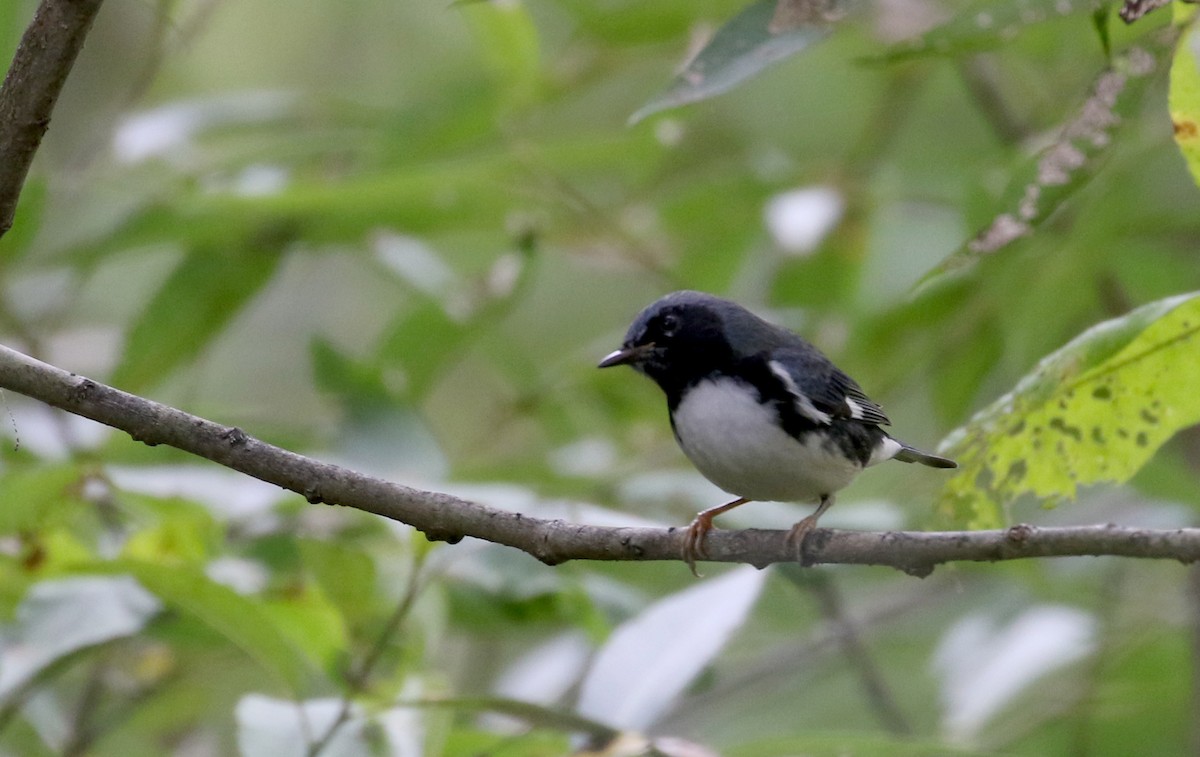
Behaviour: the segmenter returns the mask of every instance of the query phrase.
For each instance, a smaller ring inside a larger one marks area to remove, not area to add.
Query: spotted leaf
[[[1200,363],[1200,291],[1151,303],[1122,317],[1096,325],[1045,359],[1012,390],[981,412],[948,438],[940,450],[959,460],[960,472],[947,483],[937,513],[943,524],[985,529],[1003,524],[1006,505],[1029,493],[1050,503],[1073,498],[1080,486],[1103,482],[1125,482],[1178,430],[1200,421],[1200,392],[1196,391]]]

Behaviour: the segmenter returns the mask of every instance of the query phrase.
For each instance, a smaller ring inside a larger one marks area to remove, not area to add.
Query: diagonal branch
[[[0,346],[0,386],[121,430],[148,444],[166,444],[296,492],[313,501],[348,506],[410,524],[432,539],[453,542],[472,536],[523,550],[549,565],[573,559],[614,560],[680,560],[682,529],[604,528],[527,517],[462,500],[446,494],[412,489],[308,458],[265,443],[241,432],[58,369]],[[1200,561],[1200,529],[1161,531],[1100,526],[1048,529],[1020,525],[1003,531],[928,533],[815,530],[805,541],[805,562],[884,565],[924,577],[938,564],[956,560],[981,561],[1072,555],[1108,555]],[[0,237],[11,227],[21,190],[61,89],[103,0],[42,0],[22,39],[0,91]],[[783,531],[748,530],[711,533],[706,544],[710,560],[765,565],[796,560]]]
[[[257,440],[236,427],[226,427],[182,411],[87,379],[0,346],[0,386],[129,433],[132,438],[150,445],[166,444],[303,495],[311,502],[347,506],[403,522],[423,531],[429,539],[455,543],[467,535],[518,549],[550,565],[574,559],[603,560],[680,560],[684,529],[598,527],[534,518],[463,500],[447,494],[414,489],[309,458]],[[917,576],[928,575],[936,565],[952,561],[992,561],[1036,557],[1099,555],[1173,559],[1188,563],[1200,560],[1200,529],[1150,530],[1103,525],[1068,528],[1041,528],[1019,525],[1003,530],[964,532],[869,532],[817,529],[805,540],[806,564],[831,563],[891,566]],[[760,567],[779,562],[795,562],[797,557],[786,541],[786,531],[751,530],[711,532],[706,544],[710,561],[747,563]]]
[[[0,238],[11,228],[19,197],[34,156],[49,125],[54,106],[103,0],[42,0],[20,42],[0,91]]]

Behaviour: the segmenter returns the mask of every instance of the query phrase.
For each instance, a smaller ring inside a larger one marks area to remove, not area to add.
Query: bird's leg
[[[685,532],[682,552],[682,556],[695,577],[701,577],[694,567],[697,557],[707,557],[703,544],[704,538],[713,527],[712,520],[716,516],[748,502],[747,498],[740,498],[728,503],[707,509],[697,514]]]
[[[803,549],[805,537],[815,528],[819,518],[834,502],[834,495],[822,495],[820,502],[815,512],[795,524],[789,532],[787,538],[788,544],[794,548],[799,561],[803,563]]]

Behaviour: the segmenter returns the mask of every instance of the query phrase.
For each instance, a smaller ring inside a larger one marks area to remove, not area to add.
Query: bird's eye
[[[672,337],[677,333],[679,326],[679,320],[677,316],[673,314],[666,314],[660,319],[659,330],[664,337]]]

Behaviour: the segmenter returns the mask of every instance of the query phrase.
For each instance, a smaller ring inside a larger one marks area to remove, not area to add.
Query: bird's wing
[[[869,399],[856,382],[819,353],[782,348],[773,350],[766,355],[767,367],[780,381],[791,397],[796,410],[814,423],[828,425],[836,419],[852,419],[879,425],[890,425],[890,420],[879,405]]]

